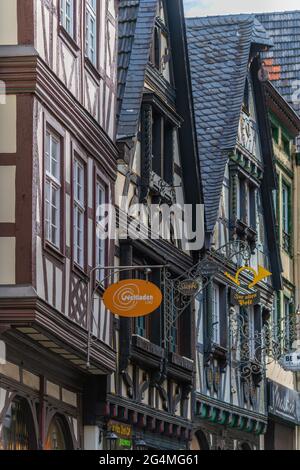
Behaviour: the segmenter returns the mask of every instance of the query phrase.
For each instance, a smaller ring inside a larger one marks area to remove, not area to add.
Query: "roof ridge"
[[[224,20],[224,24],[233,23],[235,24],[254,20],[255,16],[254,14],[235,14],[233,15],[219,15],[190,17],[187,17],[186,20],[188,23],[195,22],[199,21],[198,22],[204,25],[205,24],[210,23],[215,21],[218,25],[222,20]]]

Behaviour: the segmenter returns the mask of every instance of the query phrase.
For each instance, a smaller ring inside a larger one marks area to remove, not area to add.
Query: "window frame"
[[[152,164],[153,172],[157,175],[171,187],[174,185],[174,174],[175,152],[175,134],[177,131],[176,125],[161,111],[153,107],[152,141],[153,145]]]
[[[95,178],[95,192],[94,203],[95,213],[94,217],[95,225],[94,223],[95,229],[95,235],[94,252],[95,250],[94,257],[94,262],[95,266],[99,266],[98,251],[98,244],[100,241],[97,235],[98,228],[100,224],[97,220],[97,209],[99,201],[98,198],[98,186],[101,186],[104,194],[105,205],[109,203],[109,186],[101,177],[100,173],[96,169]],[[109,239],[103,240],[104,248],[104,265],[108,265],[109,255]],[[97,270],[95,276],[96,282],[102,281],[104,272]],[[103,284],[107,285],[107,282]]]
[[[59,3],[59,24],[60,26],[67,35],[74,41],[76,41],[76,24],[77,0],[60,0]],[[71,1],[71,7],[72,15],[70,19],[70,23],[72,26],[72,30],[70,31],[68,30],[66,22],[66,11],[67,3]]]
[[[71,238],[71,244],[72,260],[73,268],[77,269],[80,272],[86,274],[87,270],[88,261],[87,260],[87,255],[88,223],[87,225],[88,217],[88,209],[87,186],[87,163],[77,148],[73,150],[72,159],[72,196],[71,229],[72,233]],[[81,266],[75,258],[75,204],[78,208],[78,201],[75,201],[75,161],[78,161],[82,167],[84,171],[84,189],[83,193],[84,197],[84,204],[83,221],[83,262]]]
[[[95,5],[96,9],[94,10],[90,3],[91,0],[85,0],[84,28],[84,52],[85,58],[97,71],[99,67],[99,5],[97,4],[97,0],[95,0]],[[89,43],[90,35],[87,33],[90,33],[90,29],[88,23],[88,19],[93,18],[95,21],[95,57],[93,61],[90,55],[90,41]]]
[[[283,151],[286,157],[290,160],[291,158],[291,140],[289,136],[282,130],[281,137],[281,142]],[[288,145],[288,149],[287,147]]]
[[[65,146],[65,129],[57,123],[51,115],[44,113],[43,150],[43,178],[42,201],[42,219],[41,228],[43,243],[43,248],[51,254],[57,257],[59,261],[62,261],[65,256],[66,243],[65,236],[66,225],[65,222]],[[60,174],[60,192],[59,215],[59,242],[57,245],[47,238],[46,229],[46,186],[48,177],[46,167],[47,131],[54,135],[60,144],[60,160],[59,164]]]

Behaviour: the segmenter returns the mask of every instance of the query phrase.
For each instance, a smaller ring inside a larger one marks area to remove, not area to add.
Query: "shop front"
[[[80,448],[82,439],[80,409],[81,411],[80,396],[80,391],[76,386],[76,381],[72,385],[67,370],[59,371],[53,361],[46,364],[41,356],[38,362],[30,358],[29,350],[20,356],[13,347],[9,345],[7,359],[0,364],[0,450],[74,450]]]
[[[300,394],[296,391],[285,387],[273,381],[268,381],[268,388],[269,420],[266,436],[265,434],[265,450],[296,450],[296,430],[300,423]]]
[[[163,422],[157,423],[157,427],[147,427],[139,425],[116,421],[117,420],[109,420],[103,431],[103,450],[132,451],[130,450],[145,451],[147,450],[152,451],[168,451],[172,450],[176,451],[183,450],[187,450],[187,443],[190,435],[189,431],[179,428],[182,432],[182,436],[175,432],[175,427],[169,424],[161,423]],[[154,418],[150,417],[147,420],[153,422]]]

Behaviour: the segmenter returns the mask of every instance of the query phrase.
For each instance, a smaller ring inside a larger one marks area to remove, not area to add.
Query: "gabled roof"
[[[187,35],[190,63],[197,136],[206,214],[207,231],[211,233],[214,229],[218,214],[223,181],[228,155],[236,146],[238,128],[243,99],[251,46],[271,46],[272,42],[264,29],[254,15],[231,15],[225,16],[187,19]]]
[[[299,89],[299,83],[294,84],[296,88],[293,88],[293,82],[300,80],[300,11],[291,11],[289,12],[281,12],[267,13],[256,15],[260,22],[268,32],[269,36],[273,38],[274,42],[274,46],[271,50],[264,54],[270,73],[270,79],[280,93],[294,108],[300,116],[300,108],[299,91],[298,94],[298,102],[292,99],[293,93]]]
[[[153,32],[157,10],[158,0],[120,0],[119,5],[119,48],[118,71],[118,107],[119,109],[117,139],[124,139],[136,136],[143,93],[146,69],[149,58]]]

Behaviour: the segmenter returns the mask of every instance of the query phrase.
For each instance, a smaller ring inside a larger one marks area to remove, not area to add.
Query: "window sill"
[[[59,35],[64,42],[72,51],[74,55],[77,55],[80,49],[76,41],[66,30],[61,24],[59,27]]]
[[[44,245],[44,249],[49,255],[53,257],[59,262],[63,264],[65,263],[65,259],[66,259],[65,255],[56,247],[51,242],[47,241],[45,241]]]
[[[211,353],[212,357],[218,361],[220,365],[223,370],[226,368],[228,360],[227,361],[228,350],[225,348],[219,345],[219,344],[214,343],[212,344]]]
[[[88,283],[90,279],[90,278],[87,273],[84,269],[74,262],[73,263],[73,272],[84,282]]]
[[[101,74],[97,68],[91,61],[88,57],[85,56],[85,67],[90,74],[91,74],[93,78],[97,83],[103,78]]]

